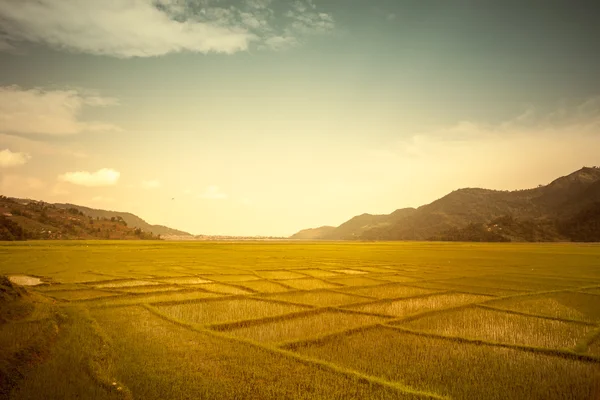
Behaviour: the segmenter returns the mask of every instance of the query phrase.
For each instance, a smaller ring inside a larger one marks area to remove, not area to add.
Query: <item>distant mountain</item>
[[[130,226],[141,229],[146,232],[150,232],[156,235],[167,236],[165,235],[188,236],[192,236],[189,233],[171,228],[161,225],[151,225],[139,217],[131,213],[127,212],[108,211],[106,210],[97,209],[66,203],[67,204],[55,203],[55,207],[64,209],[73,208],[80,210],[86,215],[93,217],[106,218],[120,217]]]
[[[294,239],[309,240],[318,239],[327,236],[331,231],[337,228],[330,226],[323,226],[318,228],[311,228],[302,230],[291,236],[290,239]]]
[[[387,215],[377,215],[363,214],[353,218],[331,231],[313,239],[403,240],[470,240],[486,238],[491,242],[491,235],[476,232],[493,232],[498,218],[506,218],[499,221],[505,225],[504,232],[495,232],[506,240],[516,241],[585,240],[575,234],[579,226],[583,226],[584,216],[592,216],[600,203],[600,168],[584,168],[571,174],[557,179],[547,185],[525,190],[503,191],[475,188],[459,189],[431,203],[415,209],[402,209]],[[592,232],[596,226],[592,223],[586,225],[584,237],[593,237]]]
[[[76,207],[62,208],[55,205],[39,201],[8,198],[0,195],[0,240],[22,240],[33,239],[37,240],[50,239],[159,239],[156,235],[139,227],[129,226],[125,220],[119,216],[103,217],[87,215]]]

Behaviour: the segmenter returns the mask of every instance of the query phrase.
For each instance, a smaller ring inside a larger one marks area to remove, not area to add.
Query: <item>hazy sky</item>
[[[133,212],[151,223],[162,224],[200,234],[289,235],[302,228],[339,224],[359,213],[390,213],[398,208],[426,204],[461,186],[512,189],[534,187],[587,165],[600,165],[600,9],[591,2],[560,1],[246,0],[0,0],[0,194]]]

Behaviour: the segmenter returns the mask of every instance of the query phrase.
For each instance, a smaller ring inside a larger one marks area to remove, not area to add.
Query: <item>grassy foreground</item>
[[[0,302],[0,399],[389,399],[600,399],[600,246],[573,244],[515,244],[427,243],[188,242],[46,241],[0,244],[0,275],[28,275],[42,278],[45,284],[22,291],[2,285]]]

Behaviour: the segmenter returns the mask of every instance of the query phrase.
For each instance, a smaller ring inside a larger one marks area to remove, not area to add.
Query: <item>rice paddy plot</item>
[[[342,289],[345,292],[382,299],[387,298],[394,298],[409,297],[438,292],[436,290],[426,289],[415,287],[399,285],[400,284],[382,284],[384,285],[365,287],[354,287]]]
[[[55,291],[74,290],[89,289],[89,286],[84,284],[74,284],[68,283],[66,284],[56,284],[44,285],[36,286],[33,290],[43,293]]]
[[[490,298],[485,296],[457,293],[449,293],[447,294],[434,294],[422,297],[385,301],[381,301],[363,305],[351,306],[350,308],[354,310],[399,317],[403,317],[429,311],[454,307],[479,302]]]
[[[211,274],[210,279],[221,282],[244,282],[260,280],[261,278],[257,276],[253,275],[245,274],[243,275],[212,275]]]
[[[158,306],[159,310],[166,315],[172,318],[190,323],[203,325],[255,319],[275,316],[304,310],[308,307],[297,305],[291,305],[253,299],[233,299],[229,300],[217,300],[201,302]]]
[[[548,283],[536,282],[530,279],[519,281],[506,280],[497,278],[464,277],[463,277],[459,278],[449,279],[444,282],[455,284],[478,286],[512,290],[533,291],[548,291],[560,289],[567,289],[569,286]]]
[[[177,291],[186,289],[178,286],[158,285],[155,286],[142,286],[122,288],[118,289],[119,292],[131,293],[133,294],[162,292]]]
[[[507,313],[498,311],[475,307],[459,310],[453,310],[435,315],[427,316],[401,324],[408,328],[420,331],[450,336],[454,336],[500,343],[558,349],[573,348],[592,331],[595,327],[586,325]]]
[[[253,293],[235,286],[231,286],[223,284],[217,283],[207,283],[205,284],[195,285],[191,285],[191,287],[198,288],[218,293],[235,295],[242,294],[248,294]]]
[[[476,294],[481,294],[495,296],[511,296],[525,293],[527,292],[522,291],[479,286],[463,285],[441,281],[429,281],[427,282],[419,282],[415,283],[415,286],[434,289],[445,290],[454,290],[464,292],[468,292]]]
[[[276,271],[258,271],[257,274],[266,279],[283,280],[304,278],[307,276],[294,272],[282,270]]]
[[[67,290],[63,291],[54,291],[46,293],[46,296],[62,300],[72,301],[85,300],[90,300],[111,297],[120,294],[118,293],[112,293],[107,291],[91,290]]]
[[[593,342],[589,344],[587,351],[588,354],[600,357],[600,336],[597,336]]]
[[[164,320],[143,309],[135,307],[126,307],[112,310],[96,310],[93,315],[110,339],[115,355],[115,373],[129,390],[135,394],[135,398],[147,400],[180,399],[228,400],[249,399],[277,400],[282,399],[298,400],[327,399],[344,399],[415,400],[419,397],[402,393],[304,363],[280,355],[266,349],[226,340],[207,333],[195,332]]]
[[[290,302],[310,305],[323,307],[336,306],[364,301],[365,298],[354,296],[350,294],[345,294],[323,290],[315,290],[313,291],[293,292],[269,295],[265,297],[267,298],[286,301]]]
[[[338,270],[333,270],[333,272],[341,274],[352,275],[358,275],[367,274],[367,272],[366,271],[351,269],[336,269]]]
[[[320,278],[339,277],[341,274],[330,271],[317,269],[302,269],[297,271],[303,274],[318,278]]]
[[[385,283],[385,281],[377,280],[361,276],[354,277],[332,278],[328,281],[335,283],[346,286],[363,286],[376,285],[380,285]]]
[[[225,332],[234,336],[252,340],[258,342],[265,342],[272,343],[290,341],[318,336],[325,334],[377,323],[385,320],[385,318],[373,316],[354,314],[337,311],[324,311],[309,315],[293,316],[284,319],[246,326],[227,329]]]
[[[127,287],[144,286],[157,285],[160,283],[156,282],[143,280],[118,280],[112,281],[94,284],[95,288],[120,288]]]
[[[400,275],[374,275],[372,276],[383,281],[395,282],[399,283],[408,282],[414,282],[418,279],[413,278],[415,277],[411,277]]]
[[[162,282],[181,285],[201,284],[208,283],[212,283],[213,281],[201,278],[195,277],[174,277],[172,278],[160,278],[159,281]]]
[[[257,292],[264,293],[275,293],[289,291],[290,289],[277,283],[272,282],[265,280],[255,280],[257,281],[235,282],[237,286],[241,286]]]
[[[600,295],[600,287],[591,287],[593,288],[589,288],[581,289],[580,292],[581,292],[598,295]]]
[[[222,296],[222,295],[200,291],[178,291],[174,292],[165,292],[141,294],[131,294],[124,296],[118,296],[110,298],[102,298],[90,300],[85,304],[91,307],[108,307],[129,305],[148,304],[160,302],[171,302],[178,301],[183,302],[218,297]]]
[[[370,266],[360,266],[360,270],[363,271],[370,273],[392,273],[396,272],[393,269],[389,268],[385,268]]]
[[[483,399],[506,400],[520,399],[539,400],[594,399],[600,392],[600,369],[597,364],[578,361],[512,349],[458,342],[446,339],[426,337],[380,327],[370,329],[334,337],[321,342],[299,347],[296,351],[303,355],[317,358],[368,374],[405,384],[418,389],[431,391],[455,399]]]
[[[334,288],[339,288],[340,286],[325,282],[318,279],[308,278],[298,279],[285,281],[285,284],[296,289],[305,290],[319,289]]]
[[[487,303],[487,305],[527,313],[560,318],[593,322],[600,322],[600,299],[597,295],[577,292],[558,292],[535,296],[518,297],[511,299],[504,299]]]

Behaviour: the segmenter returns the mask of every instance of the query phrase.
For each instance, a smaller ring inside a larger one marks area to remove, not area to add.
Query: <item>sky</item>
[[[340,224],[359,213],[386,214],[403,207],[419,207],[462,187],[478,187],[507,190],[535,187],[585,166],[600,165],[600,40],[599,7],[590,1],[391,0],[0,0],[0,194],[130,212],[153,224],[162,224],[196,234],[288,236],[303,228]]]

